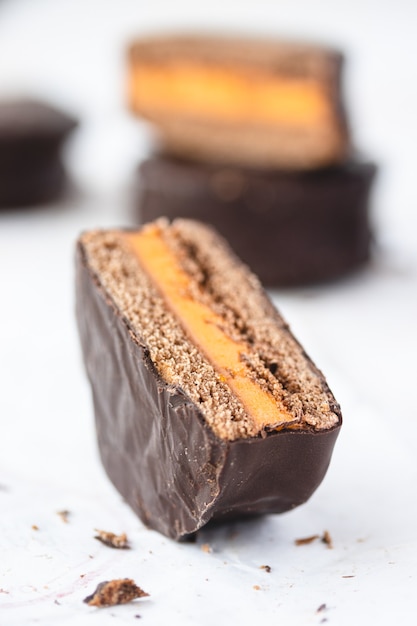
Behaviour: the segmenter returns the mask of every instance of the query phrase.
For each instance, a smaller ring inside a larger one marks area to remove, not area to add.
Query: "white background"
[[[30,93],[45,97],[79,116],[83,123],[67,147],[66,158],[76,189],[71,197],[57,205],[26,211],[2,211],[0,220],[0,625],[132,623],[138,614],[146,624],[320,624],[325,620],[332,625],[416,623],[417,515],[417,443],[416,386],[417,252],[416,113],[417,109],[416,42],[417,4],[409,0],[228,1],[203,3],[180,0],[3,0],[0,4],[0,95]],[[73,249],[80,230],[132,223],[129,182],[138,160],[148,152],[151,137],[146,129],[130,117],[125,108],[125,46],[132,37],[148,32],[188,28],[292,36],[326,41],[343,48],[347,56],[345,89],[356,145],[381,166],[373,199],[373,218],[378,242],[372,264],[361,273],[329,286],[274,292],[272,297],[314,360],[324,372],[342,407],[345,421],[327,477],[310,502],[289,514],[202,532],[195,545],[178,545],[143,527],[114,490],[101,468],[96,448],[90,394],[83,371],[73,313]],[[101,580],[131,576],[151,597],[130,605],[98,610],[81,602]],[[116,552],[94,540],[94,528],[128,533],[132,550]],[[319,541],[298,548],[293,540],[326,531],[332,535],[333,550]],[[67,524],[56,513],[65,508],[71,512]],[[267,563],[270,574],[259,568]]]

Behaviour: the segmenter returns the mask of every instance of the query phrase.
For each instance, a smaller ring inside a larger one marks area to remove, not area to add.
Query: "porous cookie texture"
[[[249,368],[251,378],[267,391],[293,415],[294,419],[287,427],[292,430],[320,431],[330,429],[339,423],[339,410],[322,375],[290,332],[286,323],[275,309],[263,290],[258,280],[230,251],[224,241],[208,227],[193,221],[177,219],[171,224],[164,220],[158,220],[157,226],[165,243],[175,255],[182,268],[190,278],[189,289],[192,298],[205,304],[222,319],[222,329],[229,338],[245,343],[245,350],[241,357]],[[162,378],[170,385],[181,388],[199,408],[207,423],[219,438],[230,441],[263,435],[241,401],[222,378],[216,368],[192,342],[182,322],[171,310],[134,253],[124,230],[86,232],[81,238],[87,261],[97,280],[127,323],[136,342],[147,347],[151,359]]]

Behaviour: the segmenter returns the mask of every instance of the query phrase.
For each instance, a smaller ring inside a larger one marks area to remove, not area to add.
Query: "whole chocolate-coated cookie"
[[[372,239],[369,198],[376,167],[371,163],[355,159],[334,167],[304,172],[263,171],[201,164],[164,155],[157,155],[143,162],[138,170],[136,208],[138,221],[147,222],[162,216],[172,219],[179,217],[194,219],[213,225],[227,240],[239,257],[249,265],[265,285],[271,287],[302,285],[337,279],[359,268],[369,259]]]
[[[34,205],[50,201],[59,196],[65,186],[66,176],[61,157],[61,149],[65,140],[78,123],[74,118],[46,103],[36,100],[20,99],[0,102],[0,208]]]

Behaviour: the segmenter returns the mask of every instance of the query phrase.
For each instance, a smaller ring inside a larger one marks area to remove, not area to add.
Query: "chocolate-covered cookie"
[[[175,539],[187,538],[211,520],[233,519],[253,515],[284,512],[306,501],[324,478],[341,424],[341,412],[319,369],[312,363],[266,295],[256,277],[232,253],[222,238],[209,228],[190,220],[161,220],[136,231],[91,231],[81,236],[77,250],[77,316],[86,368],[92,387],[100,455],[110,478],[145,524]]]
[[[25,99],[0,101],[0,208],[33,205],[50,201],[59,196],[65,186],[66,178],[65,171],[61,158],[61,149],[65,140],[77,124],[75,119],[54,107],[40,101]]]
[[[151,122],[157,131],[165,150],[177,155],[201,161],[263,168],[310,169],[342,161],[350,151],[350,142],[345,112],[342,101],[341,78],[343,58],[339,51],[324,46],[276,40],[230,37],[176,35],[143,38],[133,43],[129,50],[128,85],[130,107],[134,113]]]
[[[160,155],[146,160],[140,166],[137,181],[136,213],[139,221],[148,222],[164,215],[170,219],[181,217],[199,220],[213,225],[228,241],[238,256],[248,264],[267,287],[304,285],[338,278],[357,269],[369,259],[372,239],[369,198],[376,169],[372,163],[353,159],[335,167],[305,172],[262,171],[201,164]]]

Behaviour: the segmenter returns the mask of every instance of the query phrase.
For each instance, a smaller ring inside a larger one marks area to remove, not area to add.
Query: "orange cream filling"
[[[253,72],[187,62],[167,64],[149,64],[136,62],[131,69],[129,89],[132,108],[146,115],[161,114],[199,119],[206,121],[241,124],[247,123],[268,125],[279,124],[286,124],[297,126],[320,124],[331,116],[329,101],[322,84],[312,79],[283,78],[272,74],[261,74]]]
[[[247,351],[246,343],[234,341],[221,329],[224,325],[223,319],[203,303],[194,299],[190,293],[190,278],[180,266],[174,254],[164,241],[157,226],[149,226],[136,233],[125,233],[124,235],[134,253],[171,310],[180,322],[186,333],[198,350],[203,353],[216,370],[222,382],[226,383],[239,399],[254,422],[259,429],[266,427],[281,428],[296,421],[283,405],[279,405],[269,392],[261,388],[250,376],[251,372],[240,356]],[[162,372],[164,364],[160,364]]]

